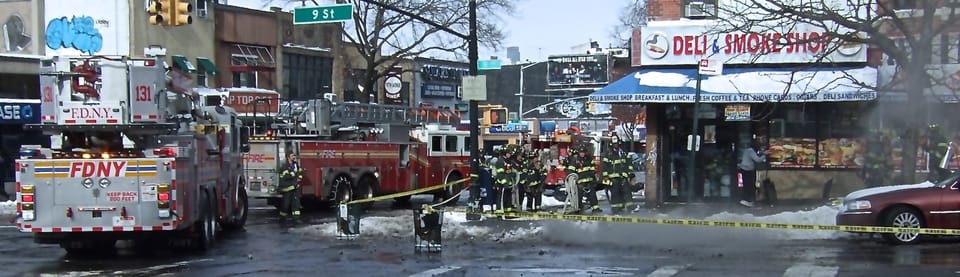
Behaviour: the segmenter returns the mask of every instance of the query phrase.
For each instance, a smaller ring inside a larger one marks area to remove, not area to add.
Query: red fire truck
[[[296,153],[305,172],[301,184],[302,200],[306,203],[336,203],[413,190],[459,180],[469,175],[469,131],[455,129],[460,117],[452,111],[428,108],[352,103],[335,103],[328,98],[305,101],[288,101],[265,132],[251,138],[251,151],[244,156],[249,197],[267,198],[269,203],[277,205],[280,196],[277,192],[278,176],[277,169],[284,161],[288,153]],[[447,199],[461,190],[463,185],[432,192],[436,201]],[[395,200],[408,201],[409,196]]]

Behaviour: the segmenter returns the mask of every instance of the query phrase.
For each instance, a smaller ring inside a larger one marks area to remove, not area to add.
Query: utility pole
[[[470,192],[469,203],[478,203],[481,190],[479,180],[480,173],[479,132],[479,103],[475,100],[469,100],[470,131],[470,157],[471,175],[474,179],[470,188]],[[479,75],[478,64],[479,55],[478,50],[477,21],[477,4],[476,0],[469,0],[469,25],[468,48],[469,72],[471,76],[475,76]],[[480,215],[475,213],[467,215],[467,220],[480,220]],[[473,212],[477,212],[481,209],[479,205],[475,206]]]

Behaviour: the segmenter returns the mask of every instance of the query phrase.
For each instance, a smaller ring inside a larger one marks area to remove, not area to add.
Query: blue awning
[[[700,102],[705,103],[818,102],[853,101],[865,101],[877,99],[877,92],[873,89],[877,83],[877,69],[869,67],[832,67],[816,69],[798,70],[778,68],[725,68],[722,75],[716,76],[702,75]],[[590,95],[590,101],[601,103],[693,103],[696,90],[697,68],[688,69],[641,69],[606,86]]]

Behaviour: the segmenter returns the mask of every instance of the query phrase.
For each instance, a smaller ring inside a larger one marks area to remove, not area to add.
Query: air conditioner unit
[[[712,16],[716,8],[716,6],[712,4],[708,4],[700,2],[690,3],[686,6],[686,13],[687,17],[707,17]]]

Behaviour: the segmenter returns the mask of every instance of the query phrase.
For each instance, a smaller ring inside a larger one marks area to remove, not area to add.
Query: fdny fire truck
[[[247,199],[241,165],[241,156],[247,136],[233,109],[223,105],[221,99],[204,99],[192,93],[175,93],[167,90],[162,58],[96,57],[57,57],[41,61],[40,79],[41,109],[40,123],[25,126],[51,136],[51,147],[23,147],[15,164],[18,225],[19,231],[32,233],[37,243],[58,244],[71,253],[112,248],[117,240],[134,240],[137,245],[165,242],[202,249],[208,248],[221,230],[242,228],[247,218]]]
[[[277,191],[278,177],[277,169],[285,160],[288,153],[295,153],[306,171],[301,182],[302,201],[306,204],[322,204],[339,203],[422,188],[460,180],[469,175],[469,132],[455,128],[460,116],[449,110],[388,105],[334,102],[332,96],[306,101],[288,101],[267,133],[250,139],[251,151],[244,155],[248,189],[251,197],[266,198],[269,203],[276,205],[280,196]],[[432,192],[436,201],[450,198],[462,190],[463,184]],[[406,202],[409,196],[395,200]]]

